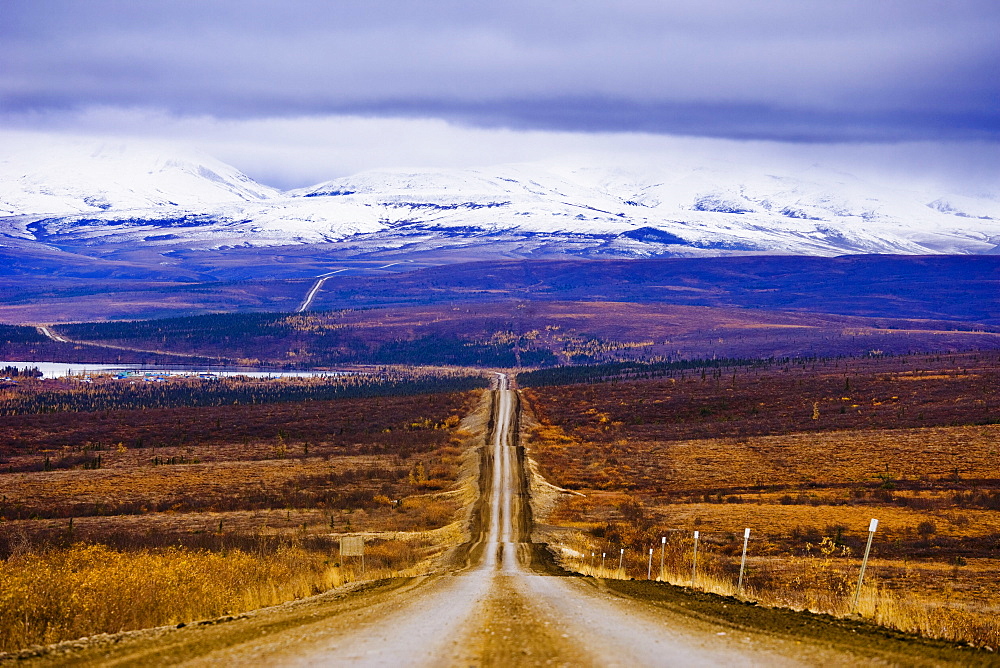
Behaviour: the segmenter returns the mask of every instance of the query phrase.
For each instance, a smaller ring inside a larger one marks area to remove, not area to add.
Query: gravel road
[[[662,665],[785,665],[799,663],[775,651],[744,639],[700,633],[667,624],[655,609],[602,592],[573,578],[536,574],[527,569],[521,557],[527,553],[530,517],[521,449],[517,443],[518,397],[513,390],[501,389],[494,393],[494,416],[487,468],[490,482],[484,493],[490,511],[482,560],[471,569],[440,580],[418,594],[412,595],[391,614],[346,634],[340,635],[289,660],[290,665],[352,665],[389,666],[496,665],[527,664],[617,666]]]
[[[854,622],[816,618],[787,611],[762,610],[741,603],[686,593],[660,584],[616,582],[570,576],[553,568],[532,570],[540,550],[530,542],[531,517],[524,451],[519,442],[520,397],[501,376],[492,395],[492,415],[480,461],[479,500],[472,514],[472,542],[465,547],[465,566],[447,574],[363,585],[352,591],[335,592],[228,621],[156,630],[70,646],[21,659],[21,664],[242,666],[249,665],[319,666],[584,666],[993,665],[995,655],[907,637]],[[638,596],[627,596],[615,590],[636,588]]]

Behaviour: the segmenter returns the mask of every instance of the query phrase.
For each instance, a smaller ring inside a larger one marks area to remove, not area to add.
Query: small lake
[[[342,371],[304,371],[270,370],[254,368],[170,365],[160,366],[117,364],[113,365],[101,364],[45,362],[0,361],[0,367],[12,366],[21,370],[35,368],[41,372],[43,378],[55,378],[96,374],[111,374],[123,372],[180,375],[211,374],[215,376],[244,376],[258,378],[298,377],[338,376],[350,374]]]

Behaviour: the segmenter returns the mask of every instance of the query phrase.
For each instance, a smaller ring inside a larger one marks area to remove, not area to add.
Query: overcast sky
[[[823,153],[830,146],[880,145],[903,156],[923,145],[925,155],[946,155],[958,170],[984,166],[1000,144],[1000,3],[995,0],[770,0],[761,3],[744,0],[509,0],[489,3],[472,0],[284,0],[0,0],[0,130],[170,137],[199,144],[278,186],[303,185],[359,168],[423,163],[446,166],[528,159],[580,147],[628,145],[674,136],[787,142]]]

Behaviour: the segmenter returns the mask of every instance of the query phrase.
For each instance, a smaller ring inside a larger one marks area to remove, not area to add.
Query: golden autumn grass
[[[261,427],[254,433],[255,410],[241,410],[241,433],[191,438],[202,417],[216,425],[218,409],[176,411],[186,420],[173,429],[162,414],[154,417],[167,441],[178,428],[190,434],[183,445],[138,448],[123,445],[101,449],[102,468],[71,467],[47,470],[30,462],[54,456],[40,444],[61,426],[38,418],[17,433],[22,449],[7,456],[22,472],[0,474],[0,546],[6,558],[0,562],[0,652],[77,637],[230,615],[318,593],[362,577],[360,559],[339,556],[340,536],[365,535],[365,579],[413,575],[431,570],[445,549],[460,540],[459,514],[470,482],[474,435],[460,427],[458,415],[478,405],[479,394],[325,402],[320,437],[300,438],[288,429],[266,436],[273,422],[286,419],[293,426],[316,409],[310,404],[267,405],[260,412]],[[112,432],[122,430],[131,414],[86,415],[87,429],[97,434],[106,422],[105,443],[115,443]],[[150,420],[138,411],[130,424]]]
[[[9,518],[123,517],[168,512],[172,515],[196,512],[236,512],[242,510],[295,509],[325,511],[328,517],[363,507],[372,517],[383,517],[388,528],[430,528],[435,520],[419,521],[418,499],[433,499],[429,494],[452,485],[461,460],[462,448],[450,442],[426,454],[403,462],[390,456],[347,456],[323,459],[319,457],[151,466],[141,461],[132,466],[118,466],[95,470],[77,470],[9,474],[0,476],[1,511]],[[399,501],[412,497],[406,509]]]
[[[316,594],[361,577],[369,579],[410,574],[430,541],[412,537],[367,546],[365,572],[356,558],[342,564],[334,550],[327,554],[293,545],[282,545],[270,551],[231,550],[222,552],[171,547],[126,552],[101,545],[82,544],[15,555],[0,564],[0,624],[5,631],[0,637],[0,651],[103,633],[181,623],[236,614]]]
[[[324,591],[343,582],[343,573],[326,557],[300,548],[286,547],[266,556],[237,551],[224,554],[176,548],[122,552],[98,545],[81,545],[15,556],[0,564],[0,623],[5,631],[0,638],[0,648],[7,651],[34,644],[45,644],[64,639],[176,623],[237,613]]]
[[[720,548],[720,536],[709,534],[699,541],[697,569],[693,574],[693,537],[686,533],[669,535],[664,551],[662,578],[660,568],[660,542],[651,543],[652,556],[647,549],[626,551],[620,570],[618,544],[609,545],[583,533],[550,532],[565,568],[595,577],[645,579],[648,572],[652,578],[725,596],[732,596],[766,605],[843,616],[851,614],[860,562],[824,536],[803,555],[760,555],[752,542],[742,591],[738,587],[740,557]],[[1000,609],[1000,585],[995,579],[1000,559],[969,559],[960,569],[930,562],[911,562],[874,558],[869,561],[856,613],[877,624],[923,636],[997,648],[1000,643],[1000,625],[995,616]],[[602,552],[606,553],[605,568],[601,569]]]
[[[828,369],[784,368],[723,382],[691,373],[674,381],[632,381],[602,386],[542,388],[527,393],[540,418],[528,445],[542,475],[577,494],[563,496],[544,518],[544,538],[560,548],[562,561],[570,568],[590,573],[603,551],[609,555],[607,576],[645,578],[653,547],[653,577],[658,574],[662,536],[666,579],[690,586],[694,530],[700,532],[697,588],[735,595],[745,528],[752,528],[743,596],[767,604],[843,615],[849,613],[871,517],[880,519],[858,612],[876,623],[920,634],[1000,648],[1000,583],[1000,477],[998,471],[997,381],[1000,370],[980,360],[974,374],[968,372],[973,356],[937,359],[931,372],[893,368],[888,360],[866,369],[862,363],[830,381]],[[621,546],[626,548],[621,572],[617,570]]]

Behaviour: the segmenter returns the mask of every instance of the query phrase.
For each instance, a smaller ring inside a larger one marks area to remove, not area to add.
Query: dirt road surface
[[[472,515],[472,540],[461,552],[461,564],[449,574],[372,583],[227,620],[106,637],[43,652],[28,663],[89,665],[294,666],[678,666],[889,665],[991,665],[996,655],[907,637],[853,622],[756,608],[737,601],[690,593],[665,584],[598,580],[571,576],[550,564],[541,546],[530,543],[531,513],[524,450],[519,441],[519,396],[501,376],[492,395],[492,415],[480,460],[480,496]]]

